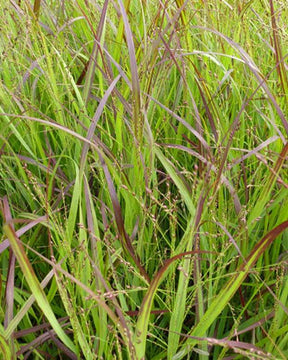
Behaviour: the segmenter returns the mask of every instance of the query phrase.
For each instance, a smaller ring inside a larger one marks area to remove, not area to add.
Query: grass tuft
[[[39,1],[0,1],[0,216],[2,232],[0,242],[0,359],[118,359],[122,360],[231,359],[288,359],[288,278],[287,274],[288,246],[288,132],[287,27],[288,9],[284,1],[207,1],[103,0]]]

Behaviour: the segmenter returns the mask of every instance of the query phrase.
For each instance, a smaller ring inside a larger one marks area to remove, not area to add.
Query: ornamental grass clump
[[[0,359],[128,359],[132,360],[227,359],[288,359],[288,279],[287,275],[288,247],[288,119],[288,39],[286,22],[288,11],[285,1],[183,1],[127,0],[11,1],[0,3],[0,207],[1,225],[0,260],[1,266]]]

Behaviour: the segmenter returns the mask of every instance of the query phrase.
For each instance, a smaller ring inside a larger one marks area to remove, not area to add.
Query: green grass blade
[[[161,150],[157,147],[156,146],[154,150],[156,155],[161,162],[165,168],[168,174],[169,174],[179,190],[180,193],[190,213],[192,218],[195,216],[195,212],[196,212],[195,206],[192,200],[192,197],[189,191],[183,182],[183,181],[177,173],[174,167],[171,163],[163,154]]]
[[[59,338],[68,348],[74,352],[76,352],[76,348],[70,338],[66,335],[64,331],[58,322],[52,309],[42,288],[41,287],[34,271],[25,252],[24,248],[20,241],[17,237],[15,232],[12,227],[8,224],[4,224],[3,228],[4,232],[9,240],[12,249],[20,266],[28,284],[39,306]]]
[[[137,322],[136,327],[134,338],[134,343],[137,359],[141,359],[141,360],[145,358],[145,353],[147,338],[147,334],[150,316],[154,298],[157,290],[161,283],[164,279],[167,271],[170,265],[176,261],[188,255],[194,255],[200,252],[198,251],[189,251],[174,256],[171,258],[165,261],[165,263],[157,273],[153,279],[142,302]],[[207,253],[203,251],[199,253]]]
[[[242,264],[216,297],[211,304],[198,324],[194,327],[190,333],[191,336],[201,336],[205,333],[227,305],[233,296],[239,288],[251,270],[257,260],[275,239],[278,236],[288,227],[288,221],[285,221],[272,230],[258,242],[244,264]],[[180,359],[197,344],[197,340],[188,339],[182,347],[181,355]],[[176,356],[178,360],[177,354]]]

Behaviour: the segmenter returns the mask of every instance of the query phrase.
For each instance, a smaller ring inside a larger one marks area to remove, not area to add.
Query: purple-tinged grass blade
[[[204,254],[209,254],[214,253],[209,251],[187,251],[174,256],[170,259],[166,260],[161,268],[154,277],[152,281],[142,302],[136,326],[134,338],[134,344],[136,352],[137,359],[145,359],[145,354],[147,338],[147,334],[150,316],[154,298],[157,290],[164,278],[166,272],[171,264],[172,264],[177,260],[189,255]]]
[[[116,316],[114,312],[108,305],[103,297],[93,291],[87,286],[68,272],[61,267],[61,264],[57,264],[54,262],[48,259],[32,248],[26,244],[27,248],[45,262],[53,267],[53,272],[57,271],[62,274],[86,292],[89,299],[94,300],[107,314],[110,318],[112,322],[116,325],[120,332],[122,337],[132,354],[133,355],[134,350],[132,344],[130,347],[130,341],[131,335],[120,307],[117,308],[116,300],[113,297],[112,300],[116,306],[116,311],[119,316]],[[104,287],[108,289],[107,285],[100,271],[94,263],[93,265],[93,269],[99,278],[99,280],[103,282]]]
[[[25,162],[26,163],[34,165],[46,172],[46,174],[48,173],[53,174],[55,171],[55,169],[53,169],[49,168],[38,161],[33,159],[30,157],[24,155],[18,154],[2,153],[1,155],[9,157],[15,156],[16,157],[21,161]],[[68,183],[68,181],[66,176],[64,172],[58,167],[55,174],[55,177],[59,178],[62,181]],[[53,165],[57,164],[56,163],[55,159],[52,158],[51,161],[53,161]]]
[[[251,359],[256,359],[255,355],[257,355],[257,359],[268,360],[276,359],[272,354],[265,352],[261,349],[253,344],[240,341],[231,340],[225,339],[219,339],[208,337],[202,337],[192,336],[181,334],[183,337],[197,341],[201,344],[203,342],[213,346],[220,346],[226,348],[230,348],[236,353],[242,354],[242,355],[251,357]]]
[[[189,148],[182,145],[174,144],[158,144],[169,148],[174,148],[180,150],[182,150],[188,153],[197,158],[202,162],[210,166],[212,171],[217,172],[216,166],[214,165],[209,161],[197,152]],[[242,208],[240,200],[233,186],[226,177],[222,174],[220,178],[221,178],[221,182],[223,182],[229,191],[233,199],[236,213],[239,214]]]
[[[209,155],[211,152],[210,147],[206,141],[200,133],[196,130],[188,123],[178,115],[163,104],[153,97],[148,94],[145,93],[145,95],[158,105],[174,118],[177,120],[189,131],[198,139]]]
[[[45,59],[45,55],[42,55],[40,58],[32,62],[28,70],[26,71],[21,80],[23,81],[19,82],[17,89],[18,92],[22,91],[23,88],[25,84],[28,80],[31,75],[33,70],[36,68],[40,71],[42,75],[45,75],[45,73],[41,67],[40,68],[39,62]]]
[[[60,349],[61,352],[66,355],[69,359],[74,360],[78,360],[78,356],[75,354],[67,347],[55,336],[55,332],[50,332],[51,336],[51,338],[56,346],[56,347]]]
[[[5,292],[6,307],[4,323],[4,329],[6,330],[13,318],[14,299],[15,269],[16,258],[10,246],[9,253],[9,261],[7,278]],[[12,217],[8,200],[7,196],[4,196],[3,201],[3,206],[2,206],[4,218],[4,222],[9,222],[14,231],[14,226],[12,221]],[[14,357],[15,351],[13,338],[10,338],[10,350]]]
[[[260,348],[250,343],[245,342],[241,341],[232,340],[225,338],[220,339],[209,337],[203,337],[193,336],[182,333],[175,333],[183,339],[191,339],[196,341],[201,344],[202,343],[208,343],[211,347],[215,346],[219,346],[232,349],[236,353],[243,353],[244,355],[243,349],[246,356],[252,356],[251,359],[254,359],[254,356],[257,355],[257,359],[263,359],[269,360],[276,359],[272,354],[265,352]],[[256,323],[256,326],[258,326],[272,317],[270,313],[269,316],[264,318],[260,323],[260,321]],[[163,331],[170,331],[166,329],[158,326],[156,327]],[[199,352],[199,349],[192,349],[195,353]],[[253,329],[255,328],[255,323],[249,328]],[[211,355],[212,348],[210,352]],[[209,356],[209,353],[206,354]],[[273,311],[272,314],[273,316]]]
[[[242,259],[244,262],[246,261],[245,258],[242,253],[237,243],[233,237],[224,225],[217,221],[215,221],[215,225],[216,223],[225,233],[228,237],[230,243],[232,243],[236,250],[238,254]]]
[[[262,76],[259,73],[258,69],[252,59],[242,47],[231,39],[222,33],[216,30],[207,28],[202,26],[192,26],[192,28],[198,29],[211,32],[217,35],[225,40],[232,47],[238,51],[245,63],[249,68],[254,75],[260,85],[256,88],[261,87],[262,88],[270,100],[274,107],[278,115],[282,122],[285,129],[288,136],[288,123],[285,116],[282,111],[277,102],[275,98],[271,92],[266,82],[266,79],[263,80]],[[282,57],[281,61],[284,59]],[[245,108],[247,104],[245,104]],[[254,91],[253,94],[254,97]]]
[[[129,23],[126,11],[124,6],[122,0],[118,0],[119,5],[121,14],[123,19],[125,30],[127,44],[128,48],[130,63],[131,74],[132,86],[133,108],[133,119],[135,135],[138,142],[141,143],[142,141],[143,122],[141,114],[141,105],[140,88],[140,84],[138,75],[138,71],[134,45],[133,36]]]
[[[74,352],[76,352],[76,348],[70,338],[67,336],[58,322],[53,311],[45,294],[42,288],[39,283],[38,279],[27,256],[23,246],[10,223],[5,223],[3,227],[4,231],[8,238],[12,249],[15,255],[29,286],[39,306],[54,330],[65,345],[69,348]]]
[[[101,100],[98,106],[94,116],[91,122],[91,124],[88,130],[87,137],[88,141],[84,143],[81,155],[80,164],[80,174],[83,172],[86,161],[86,158],[89,147],[89,143],[92,139],[98,122],[106,104],[111,94],[117,83],[121,77],[121,75],[118,75],[113,81],[110,85],[106,92],[104,96]]]
[[[265,141],[255,148],[249,151],[246,152],[248,153],[242,156],[238,159],[235,159],[230,162],[232,163],[228,165],[228,168],[230,168],[242,162],[246,159],[256,154],[261,150],[278,139],[279,139],[279,136],[275,135]]]
[[[251,232],[256,222],[256,219],[260,216],[265,206],[269,199],[269,197],[273,189],[274,185],[277,180],[279,172],[283,166],[287,157],[288,153],[288,141],[285,146],[283,148],[273,168],[269,178],[266,183],[263,187],[258,197],[258,201],[256,203],[254,207],[251,211],[248,218],[247,222],[248,226],[253,224],[253,226],[249,226]]]
[[[94,223],[92,214],[91,201],[91,195],[89,187],[85,176],[84,181],[84,190],[86,206],[86,211],[87,223],[91,245],[91,251],[93,260],[97,258],[96,252],[97,246],[97,244],[94,236],[93,235],[95,234]]]
[[[123,249],[129,253],[140,272],[140,273],[145,279],[150,284],[150,279],[146,271],[142,265],[138,256],[135,252],[130,238],[125,229],[124,224],[124,220],[123,220],[121,208],[113,182],[108,167],[99,151],[97,156],[99,156],[102,168],[104,172],[109,192],[113,208],[114,214],[115,219],[119,235],[121,241],[123,246]]]
[[[286,101],[288,98],[287,92],[288,90],[288,82],[287,71],[285,68],[285,66],[283,61],[281,61],[283,58],[282,54],[282,50],[279,35],[279,30],[277,25],[276,18],[277,13],[275,12],[274,7],[273,0],[269,0],[271,16],[271,22],[273,34],[274,49],[275,53],[275,58],[276,64],[280,64],[277,67],[277,72],[279,77],[282,90],[283,93],[286,97]]]
[[[101,52],[101,50],[96,41],[94,41],[92,53],[88,62],[88,64],[86,72],[85,71],[86,76],[86,80],[84,85],[83,94],[84,101],[87,106],[87,104],[90,96],[94,78],[95,74],[96,65],[98,54],[99,48]],[[96,34],[96,39],[94,40],[99,40],[97,41],[101,42],[101,39],[105,22],[106,15],[107,13],[107,9],[109,0],[105,0],[101,13],[101,15]],[[103,56],[102,52],[101,55]]]
[[[23,345],[17,352],[17,357],[19,357],[23,355],[27,356],[28,359],[30,354],[31,356],[31,349],[35,349],[45,343],[52,340],[57,346],[69,359],[76,360],[78,359],[77,355],[74,353],[62,343],[55,337],[55,331],[53,330],[48,330],[42,334],[37,337],[27,344]],[[67,324],[62,324],[62,326],[66,326],[69,325],[69,321]]]
[[[47,221],[47,215],[40,217],[35,220],[33,220],[26,225],[24,226],[20,229],[16,231],[16,234],[18,238],[39,223]],[[9,247],[9,241],[10,240],[6,239],[0,244],[0,254],[7,248]]]
[[[275,316],[275,310],[272,311],[263,317],[256,321],[252,324],[246,327],[241,330],[234,329],[233,335],[230,336],[236,336],[235,337],[245,333],[253,330],[260,326],[262,326],[266,322],[271,319]],[[229,336],[230,337],[226,337],[222,340],[227,340],[231,337]]]
[[[37,325],[26,329],[24,329],[14,332],[13,337],[16,339],[27,336],[27,335],[31,334],[44,330],[51,329],[51,327],[50,323],[46,322],[47,323],[42,323],[41,325]],[[58,319],[59,323],[65,322],[69,320],[69,318],[70,317],[66,316],[65,317]],[[67,324],[69,324],[68,322]]]
[[[203,129],[198,108],[194,98],[189,86],[188,85],[185,74],[184,74],[179,65],[173,53],[164,39],[161,34],[159,35],[166,49],[169,53],[180,74],[182,79],[185,84],[189,94],[190,100],[191,100],[195,116],[196,128],[196,129],[202,136],[203,130]],[[213,133],[217,140],[218,140],[218,134],[216,133],[216,129],[213,119],[212,121],[212,125],[211,125]],[[200,148],[201,150],[201,145]]]
[[[6,329],[10,322],[13,318],[14,296],[14,286],[15,264],[15,256],[10,247],[9,256],[9,262],[7,280],[5,292],[6,304],[6,308],[4,324],[4,328]],[[4,196],[2,209],[4,217],[4,222],[9,222],[13,228],[14,230],[14,226],[12,222],[12,217],[8,200],[7,196]]]
[[[9,337],[17,328],[19,324],[28,311],[35,301],[36,300],[33,294],[32,294],[22,306],[18,311],[9,325],[5,332],[5,337]],[[41,288],[45,288],[48,284],[55,274],[53,268],[45,277],[40,284]],[[63,258],[59,263],[60,266],[64,260]],[[59,322],[64,321],[66,321],[62,319],[59,319]],[[50,323],[46,323],[49,324],[50,326]]]
[[[6,286],[5,292],[6,304],[6,310],[5,315],[4,328],[6,329],[9,324],[13,318],[14,297],[14,286],[15,266],[15,257],[10,247],[9,255],[9,259],[8,272]]]
[[[231,299],[249,274],[258,259],[268,248],[273,242],[284,230],[288,228],[288,221],[285,221],[270,231],[257,243],[244,263],[239,266],[235,273],[222,289],[213,301],[201,319],[192,330],[189,335],[199,337],[203,336],[212,324],[228,304]],[[177,358],[182,359],[198,342],[197,340],[187,339],[177,354],[176,353]]]

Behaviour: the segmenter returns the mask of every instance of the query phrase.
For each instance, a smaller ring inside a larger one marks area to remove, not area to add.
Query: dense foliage
[[[288,65],[287,0],[216,1],[152,0],[32,0],[13,1],[3,0],[0,5],[0,212],[3,225],[0,244],[1,288],[0,356],[4,359],[201,359],[288,359],[288,231],[288,136]]]

